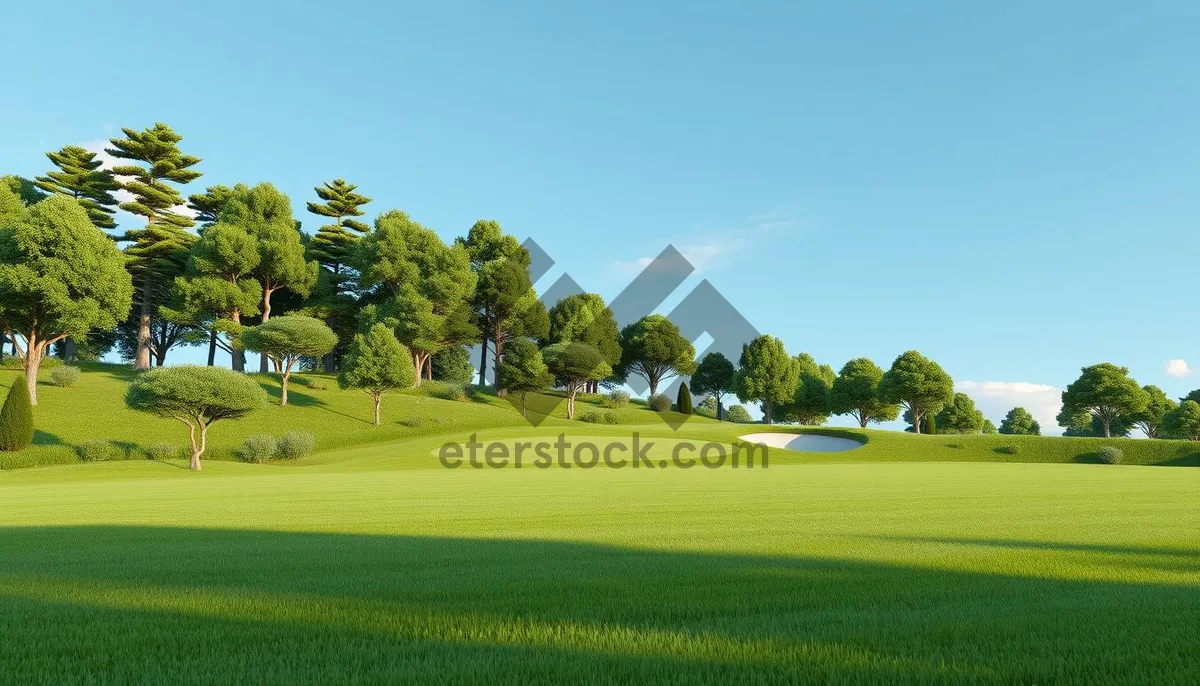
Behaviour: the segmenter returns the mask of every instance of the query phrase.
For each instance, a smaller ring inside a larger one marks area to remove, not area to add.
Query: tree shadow
[[[358,681],[565,682],[723,681],[784,682],[1056,682],[1185,682],[1200,671],[1200,651],[1185,650],[1200,619],[1200,595],[1193,584],[1110,582],[954,571],[855,560],[660,551],[568,542],[108,526],[4,528],[0,564],[0,655],[13,682],[132,681],[262,680],[319,683]],[[1144,550],[1127,561],[1136,570]],[[1137,645],[1135,653],[1111,647]]]
[[[56,434],[50,433],[39,429],[35,429],[32,444],[40,446],[67,446],[71,446],[65,442]]]

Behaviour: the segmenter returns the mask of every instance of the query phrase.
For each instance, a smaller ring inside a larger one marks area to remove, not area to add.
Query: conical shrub
[[[678,393],[676,403],[678,412],[684,414],[693,414],[694,410],[690,391],[686,383],[681,383]]]
[[[14,379],[3,405],[0,409],[0,451],[21,451],[33,441],[34,429],[31,403],[24,377],[18,375]]]

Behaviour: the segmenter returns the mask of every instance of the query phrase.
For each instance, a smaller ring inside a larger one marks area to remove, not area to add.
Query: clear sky
[[[22,3],[5,8],[0,27],[4,104],[0,109],[0,173],[41,174],[49,167],[43,153],[69,143],[97,145],[124,126],[140,128],[162,120],[184,135],[183,149],[204,159],[193,193],[207,184],[270,181],[291,195],[307,230],[320,224],[301,209],[321,181],[343,176],[375,199],[370,213],[399,207],[450,239],[482,217],[495,218],[512,234],[534,237],[559,263],[540,287],[567,271],[585,288],[612,297],[630,279],[638,262],[674,242],[710,280],[760,329],[836,368],[851,357],[868,355],[884,366],[913,347],[942,363],[995,421],[1018,402],[1051,425],[1059,390],[1086,364],[1111,360],[1178,397],[1200,381],[1167,373],[1170,359],[1200,363],[1200,324],[1192,288],[1200,234],[1200,2],[757,2],[319,3],[99,3],[66,1],[51,6]]]

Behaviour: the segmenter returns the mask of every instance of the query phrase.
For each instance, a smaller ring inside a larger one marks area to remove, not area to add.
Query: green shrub
[[[281,437],[278,441],[277,448],[275,455],[278,459],[293,460],[305,457],[313,452],[315,443],[313,435],[306,432],[289,432]]]
[[[995,447],[993,451],[999,454],[1012,455],[1019,454],[1019,447],[1015,445],[1008,445],[1004,446]]]
[[[423,422],[421,418],[417,417],[408,417],[410,418],[401,419],[399,423],[407,427],[416,428],[421,426]]]
[[[327,390],[328,386],[323,379],[316,377],[311,377],[299,376],[297,377],[293,377],[292,382],[296,383],[306,388],[314,390]]]
[[[613,408],[618,408],[625,407],[630,402],[630,394],[624,390],[618,389],[614,389],[606,396],[602,398],[601,403],[604,407]]]
[[[254,434],[246,437],[238,452],[238,456],[246,462],[263,463],[273,458],[277,451],[279,442],[272,434]]]
[[[672,403],[669,397],[664,394],[656,394],[649,397],[647,401],[648,407],[652,410],[660,413],[669,411],[672,407]]]
[[[162,460],[179,459],[184,457],[183,449],[180,445],[168,442],[158,442],[150,445],[147,452],[151,460]]]
[[[465,402],[470,400],[470,396],[464,386],[453,384],[446,384],[439,388],[433,389],[433,395],[441,399],[459,402]]]
[[[695,414],[701,416],[714,419],[716,418],[717,405],[715,396],[709,395],[699,404],[695,406]]]
[[[1101,462],[1112,465],[1119,464],[1123,458],[1123,454],[1121,450],[1113,446],[1104,446],[1097,453]]]
[[[78,451],[79,458],[85,462],[94,462],[119,460],[124,458],[124,452],[119,448],[108,441],[94,440],[85,443],[79,446]]]
[[[954,442],[946,444],[946,447],[953,449],[963,449],[966,447],[960,443],[952,443]]]
[[[753,421],[748,411],[741,405],[734,405],[726,410],[724,419],[729,422],[738,423],[750,423]]]
[[[13,452],[22,450],[32,442],[34,434],[32,407],[24,376],[19,375],[14,378],[3,405],[0,409],[0,451]]]
[[[687,383],[681,383],[678,391],[676,403],[676,408],[679,413],[689,415],[694,413],[692,398]]]
[[[77,367],[67,365],[63,365],[52,370],[50,374],[51,381],[55,384],[61,387],[70,387],[77,383],[80,379],[82,375],[81,370]]]
[[[613,411],[593,409],[589,409],[578,415],[579,421],[587,423],[598,424],[614,425],[618,423],[618,419]]]
[[[25,370],[24,358],[13,356],[6,356],[0,362],[0,368],[6,369]],[[40,366],[40,370],[45,371],[52,370],[64,363],[59,359],[52,357],[43,357]]]

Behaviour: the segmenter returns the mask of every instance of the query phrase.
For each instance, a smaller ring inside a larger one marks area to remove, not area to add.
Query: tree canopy
[[[586,386],[588,382],[608,377],[612,374],[612,369],[598,349],[588,344],[575,342],[565,342],[551,345],[542,350],[542,355],[548,369],[559,384],[567,390],[567,414],[569,419],[573,419],[576,397]]]
[[[830,365],[818,365],[809,353],[801,353],[795,357],[798,372],[796,390],[790,402],[784,403],[775,409],[774,419],[782,418],[802,424],[815,426],[824,424],[831,413],[831,388],[836,376]]]
[[[337,335],[318,319],[301,315],[284,315],[263,322],[257,326],[246,329],[240,337],[243,346],[247,349],[268,355],[281,361],[281,405],[288,405],[288,383],[294,366],[302,357],[319,358],[332,350],[337,343]]]
[[[411,353],[398,341],[390,328],[381,323],[375,323],[365,334],[357,334],[354,338],[338,381],[341,387],[362,389],[372,397],[374,405],[374,424],[379,427],[381,399],[384,392],[410,387],[415,383]]]
[[[1164,391],[1155,385],[1148,385],[1143,387],[1147,401],[1145,408],[1130,416],[1135,426],[1143,431],[1147,438],[1159,438],[1159,430],[1167,414],[1176,408],[1178,404],[1166,395]]]
[[[830,411],[835,414],[848,414],[858,421],[860,427],[865,428],[872,422],[894,421],[899,415],[900,410],[898,404],[884,402],[880,397],[879,388],[884,372],[881,368],[868,358],[856,358],[846,363],[839,372],[830,389]]]
[[[652,314],[644,317],[624,328],[620,337],[621,360],[619,371],[621,375],[633,374],[641,377],[648,383],[650,395],[655,395],[661,382],[677,375],[689,375],[696,370],[694,346],[680,333],[679,328],[665,316]]]
[[[714,404],[714,418],[723,419],[723,398],[735,391],[736,371],[732,362],[719,352],[713,352],[705,355],[697,366],[691,377],[692,389],[695,393],[712,397]]]
[[[880,397],[885,403],[901,405],[912,414],[912,424],[916,433],[921,433],[922,420],[927,416],[932,419],[953,397],[953,382],[949,375],[936,363],[914,350],[901,354],[880,380]]]
[[[800,370],[794,357],[789,356],[782,342],[778,338],[763,334],[743,346],[736,384],[736,396],[743,402],[758,402],[762,404],[765,424],[773,424],[773,408],[792,399],[796,390]]]
[[[1148,407],[1149,395],[1128,374],[1128,369],[1109,363],[1100,363],[1082,369],[1080,377],[1062,392],[1063,414],[1069,416],[1089,413],[1099,421],[1105,437],[1111,437],[1114,420],[1122,419],[1131,422]]]
[[[1016,435],[1041,435],[1040,425],[1026,409],[1018,406],[1009,411],[1001,423],[998,430],[999,434]]]
[[[522,416],[526,416],[527,406],[526,399],[528,392],[544,390],[554,383],[554,377],[550,372],[537,346],[531,341],[524,339],[518,339],[511,342],[507,347],[496,371],[499,386],[520,396]]]
[[[977,409],[973,399],[964,393],[954,393],[951,399],[937,414],[935,420],[935,425],[939,434],[955,434],[981,433],[985,419],[982,413]]]
[[[45,153],[58,170],[48,172],[45,176],[37,177],[36,186],[47,193],[65,195],[76,200],[84,207],[91,222],[97,227],[103,229],[116,228],[114,216],[117,201],[112,193],[122,187],[111,172],[103,168],[103,163],[94,152],[78,146],[68,145],[58,151]]]

